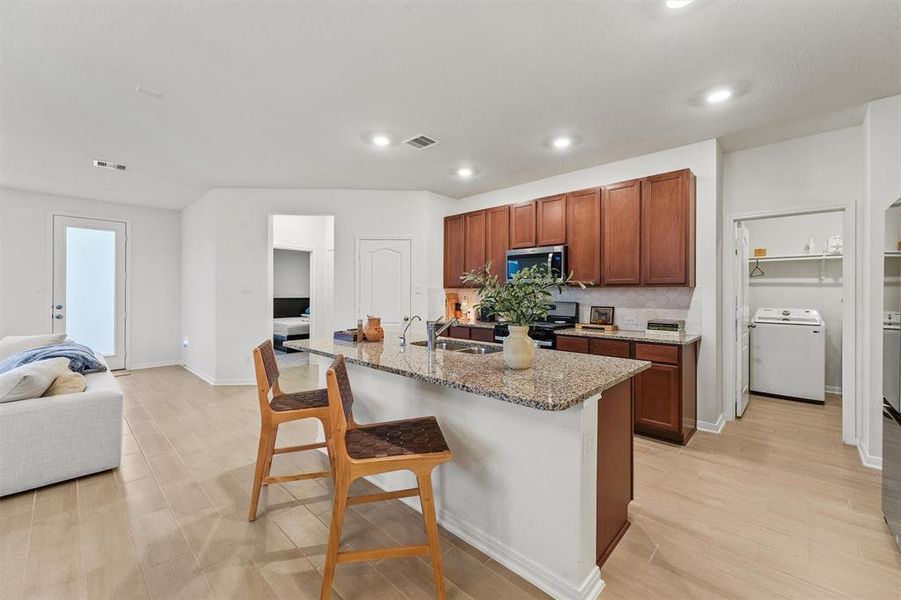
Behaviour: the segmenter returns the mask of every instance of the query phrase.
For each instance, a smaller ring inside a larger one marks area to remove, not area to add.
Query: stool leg
[[[248,518],[252,522],[256,520],[260,492],[262,484],[262,480],[266,475],[267,463],[271,461],[271,454],[269,454],[270,444],[270,429],[266,424],[261,427],[255,476],[253,486]]]
[[[278,429],[278,424],[274,424],[271,428],[268,439],[268,446],[264,473],[263,477],[269,477],[271,472],[271,468],[274,456],[274,452],[275,448]]]
[[[445,599],[445,587],[441,559],[441,551],[439,541],[439,534],[436,516],[435,506],[431,482],[431,470],[423,473],[417,473],[422,511],[432,560],[437,596],[441,600]]]
[[[350,484],[348,468],[338,470],[338,476],[335,481],[334,500],[330,530],[326,561],[321,592],[321,600],[329,600],[337,562],[337,557],[340,544]]]

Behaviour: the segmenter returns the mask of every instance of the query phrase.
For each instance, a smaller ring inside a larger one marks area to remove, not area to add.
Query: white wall
[[[311,292],[310,287],[310,253],[304,251],[280,249],[276,248],[273,255],[273,298],[280,298],[309,297]]]
[[[750,279],[750,307],[752,315],[758,308],[767,307],[813,308],[819,311],[826,323],[826,366],[825,385],[832,391],[840,391],[842,384],[842,260],[831,259],[824,262],[816,261],[766,262],[759,264],[766,276]],[[842,233],[842,212],[823,213],[744,221],[750,233],[751,248],[765,247],[770,255],[801,254],[809,237],[814,236],[817,251],[822,253],[827,236]],[[825,265],[825,277],[821,278],[821,267]]]
[[[126,365],[133,369],[156,365],[177,363],[179,355],[180,296],[180,217],[179,212],[27,192],[4,188],[0,190],[0,336],[51,332],[52,279],[51,228],[52,214],[58,214],[127,221],[130,253],[127,257],[130,289],[128,321],[130,344]]]
[[[446,215],[533,199],[564,192],[598,186],[689,167],[697,177],[697,286],[689,291],[674,289],[617,291],[611,290],[569,291],[565,296],[588,306],[594,302],[626,303],[624,315],[629,311],[646,321],[647,315],[667,311],[667,315],[687,319],[702,337],[698,367],[698,410],[699,426],[709,429],[717,427],[722,415],[720,368],[720,334],[718,330],[720,319],[719,272],[720,219],[717,206],[719,149],[715,139],[694,144],[568,173],[462,199],[449,205]],[[663,306],[648,306],[658,301]]]
[[[885,210],[901,197],[901,94],[870,103],[864,120],[865,194],[857,212],[861,251],[857,261],[861,283],[858,287],[858,345],[860,349],[857,360],[859,409],[857,422],[860,452],[864,462],[873,466],[880,466],[882,458],[882,306],[884,291]]]
[[[722,374],[723,387],[722,396],[726,413],[730,418],[734,416],[734,371],[732,357],[735,341],[732,311],[734,307],[732,217],[809,210],[821,207],[854,206],[863,198],[864,188],[863,129],[858,126],[727,153],[723,157],[723,228],[726,242],[722,249],[723,270],[722,291],[723,304],[722,327],[724,355]],[[842,365],[846,373],[853,365],[854,340],[845,339]],[[780,247],[774,242],[764,242],[797,253],[797,241]],[[845,263],[843,276],[853,278],[854,274]],[[844,386],[843,391],[847,399],[854,391]],[[817,240],[818,248],[824,240]]]
[[[430,244],[439,228],[435,225],[446,211],[447,198],[426,192],[342,190],[256,189],[214,189],[198,202],[209,203],[215,218],[215,251],[213,257],[193,256],[185,259],[202,262],[215,271],[215,329],[205,333],[205,343],[216,346],[215,366],[209,378],[219,384],[252,382],[251,349],[271,334],[268,266],[271,259],[269,225],[271,215],[334,215],[334,324],[336,328],[353,326],[356,322],[355,294],[356,238],[368,236],[409,236],[413,242],[413,313],[423,316],[443,313],[443,300],[441,262]],[[203,295],[192,289],[183,300],[189,306]],[[194,369],[196,357],[187,357],[186,366]]]
[[[181,333],[183,344],[180,361],[190,370],[208,382],[215,381],[216,347],[215,343],[216,321],[216,265],[215,226],[216,214],[212,202],[205,198],[185,208],[182,213],[182,259],[181,308],[182,312]]]

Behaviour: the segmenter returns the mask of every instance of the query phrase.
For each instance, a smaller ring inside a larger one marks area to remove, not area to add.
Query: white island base
[[[562,411],[540,410],[408,377],[347,363],[354,398],[354,419],[361,424],[430,415],[436,416],[455,458],[435,470],[433,477],[439,524],[555,598],[589,600],[597,598],[604,585],[599,567],[628,527],[627,507],[632,493],[632,437],[631,378]],[[407,471],[372,478],[371,482],[387,491],[415,487],[415,477]],[[330,359],[318,356],[322,386]],[[420,508],[416,498],[404,500],[419,512]],[[600,452],[598,445],[599,422],[602,434]]]

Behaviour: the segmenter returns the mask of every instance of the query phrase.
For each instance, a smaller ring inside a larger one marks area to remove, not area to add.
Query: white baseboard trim
[[[715,423],[711,423],[699,420],[697,422],[696,426],[698,430],[720,435],[724,428],[726,423],[725,415],[722,412]]]
[[[186,370],[203,380],[207,383],[214,386],[234,386],[255,385],[255,379],[216,379],[208,375],[185,364],[180,365]]]
[[[186,364],[180,365],[187,371],[211,385],[215,385],[215,381],[214,378],[199,370],[191,367]]]
[[[596,565],[578,588],[562,580],[553,574],[477,529],[466,524],[444,511],[438,511],[437,520],[447,530],[548,594],[557,600],[596,600],[605,586],[599,569]],[[370,482],[383,490],[391,489],[384,477],[380,475],[366,477]],[[422,512],[418,498],[403,498],[403,502],[418,512]]]
[[[129,365],[127,370],[140,370],[145,369],[165,367],[172,366],[177,366],[181,364],[178,360],[174,361],[166,361],[150,363],[142,363],[135,365]]]
[[[828,393],[838,394],[841,395],[842,393],[842,388],[838,386],[825,386],[825,391]]]
[[[866,467],[877,470],[882,470],[882,457],[877,457],[870,454],[869,451],[862,443],[858,442],[857,447],[862,464]]]

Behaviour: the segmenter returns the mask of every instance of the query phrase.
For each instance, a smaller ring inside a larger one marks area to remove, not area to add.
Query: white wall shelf
[[[835,259],[840,259],[844,256],[840,254],[816,254],[814,255],[776,255],[760,257],[749,257],[749,263],[764,262],[777,262],[800,261],[828,260]],[[901,256],[901,252],[898,252],[899,256]]]

